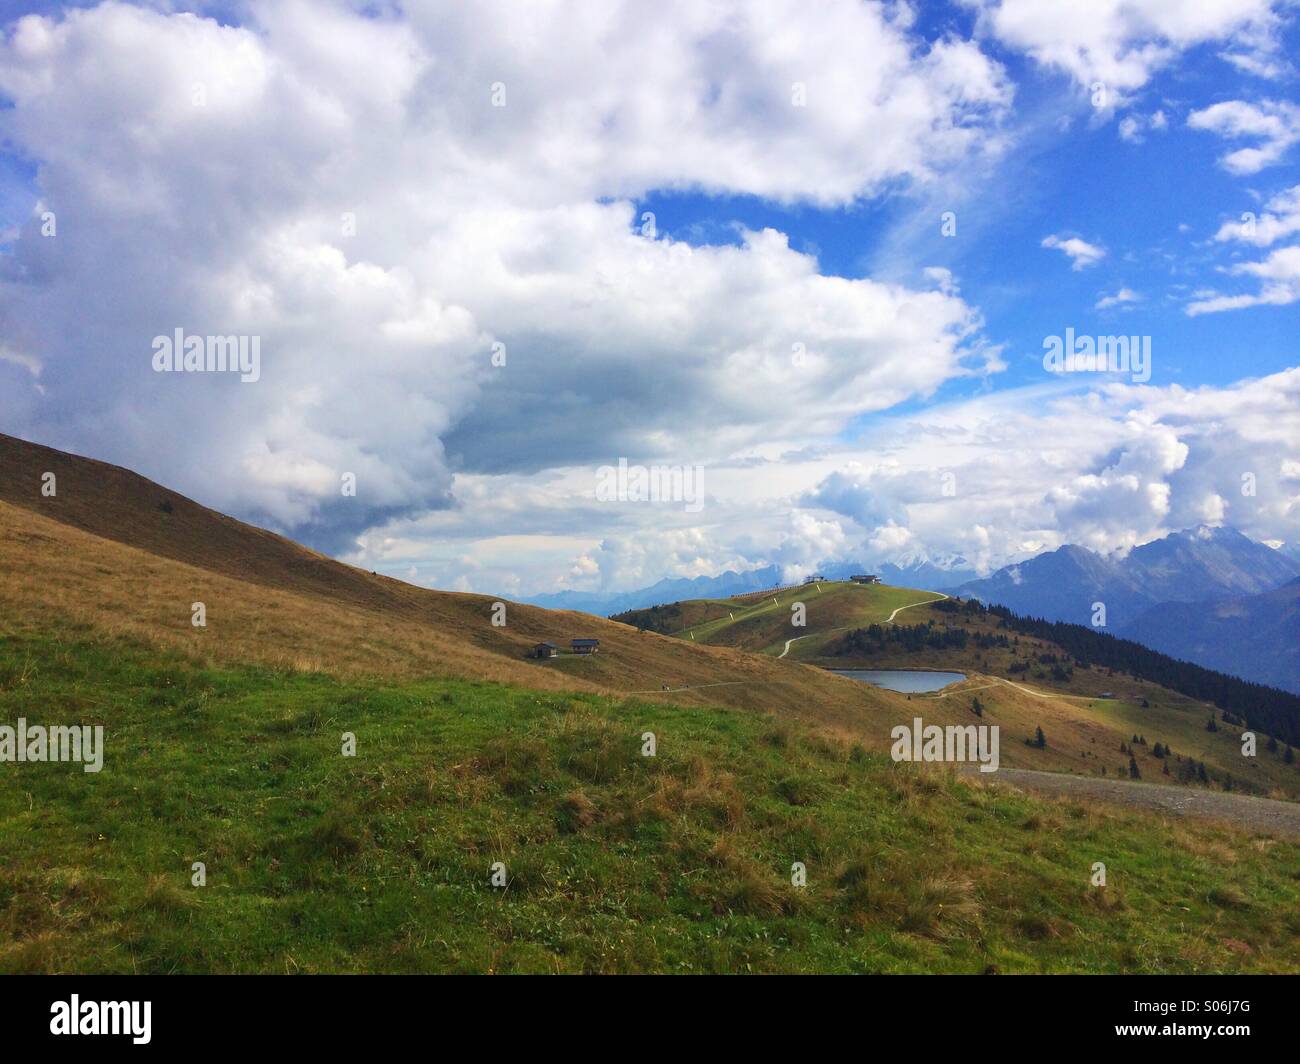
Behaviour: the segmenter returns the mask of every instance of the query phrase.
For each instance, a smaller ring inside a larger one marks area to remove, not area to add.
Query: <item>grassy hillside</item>
[[[1270,753],[1261,741],[1257,757],[1243,757],[1239,728],[1222,725],[1216,733],[1205,730],[1209,717],[1221,718],[1214,706],[1110,669],[1079,667],[1065,651],[1052,643],[1007,632],[993,615],[945,611],[941,594],[922,590],[828,582],[779,593],[762,601],[696,600],[622,614],[618,619],[700,643],[734,646],[829,669],[884,668],[955,670],[969,677],[936,696],[915,696],[900,708],[896,701],[861,720],[856,735],[874,749],[886,749],[890,727],[916,713],[935,723],[969,723],[976,696],[984,711],[984,722],[1003,728],[1003,758],[1007,765],[1095,776],[1128,777],[1131,752],[1143,780],[1241,791],[1300,800],[1300,763],[1285,764],[1282,748]],[[888,623],[900,628],[931,626],[936,633],[962,628],[970,637],[965,647],[891,644],[871,649],[851,637],[855,630]],[[1049,741],[1045,749],[1027,748],[1023,742],[1042,727]],[[805,603],[807,627],[793,628],[791,605]],[[1180,778],[1203,762],[1210,781]],[[1173,749],[1172,757],[1155,757],[1155,743]],[[1006,645],[978,646],[979,641],[1005,640]],[[1068,670],[1068,678],[1055,671],[1055,663]]]
[[[883,704],[877,694],[821,670],[663,637],[589,615],[507,602],[506,625],[494,627],[492,597],[428,590],[349,566],[199,505],[126,470],[0,435],[0,612],[16,619],[52,619],[90,631],[131,634],[161,647],[205,655],[213,662],[259,662],[359,677],[464,676],[549,689],[655,693],[676,704],[723,704],[803,716],[815,722],[850,729],[862,715]],[[533,644],[547,640],[567,648],[570,638],[591,636],[602,640],[598,656],[542,662],[527,657]],[[192,628],[190,609],[195,600],[207,605],[207,628]],[[57,495],[45,498],[40,489],[44,471],[56,474]]]
[[[1130,748],[1144,780],[1175,784],[1186,761],[1204,762],[1211,777],[1211,786],[1300,800],[1300,759],[1287,765],[1282,747],[1270,752],[1261,733],[1255,758],[1242,756],[1241,727],[1231,727],[1213,706],[1117,670],[1079,664],[1059,646],[1000,627],[998,617],[988,613],[949,612],[939,605],[925,605],[898,615],[897,625],[930,626],[935,634],[961,628],[969,636],[964,647],[909,646],[892,641],[877,649],[842,634],[820,644],[821,654],[809,660],[831,668],[936,668],[965,672],[969,678],[933,696],[914,696],[914,701],[930,699],[969,707],[978,696],[987,723],[1000,723],[1014,735],[1025,736],[1041,725],[1049,738],[1049,748],[1039,752],[1042,768],[1092,775],[1120,776],[1128,772],[1129,754],[1119,751],[1121,741]],[[1173,758],[1155,757],[1155,743],[1174,749]],[[1205,725],[1214,716],[1218,730],[1211,733]],[[1134,734],[1147,741],[1133,744]]]
[[[461,679],[366,683],[293,668],[217,666],[125,637],[87,639],[9,623],[0,644],[0,717],[103,723],[107,736],[104,771],[86,775],[75,765],[6,765],[0,775],[0,971],[224,972],[413,971],[1003,971],[1300,971],[1300,845],[1233,827],[1035,798],[977,780],[899,766],[836,738],[745,711],[675,707],[594,694],[564,694]],[[493,889],[488,872],[494,861],[506,863],[509,887]],[[1095,861],[1108,866],[1105,890],[1088,882]],[[807,865],[807,887],[790,885],[793,861]],[[356,733],[357,756],[341,757],[342,732]],[[657,734],[657,757],[641,756],[643,732]],[[191,886],[192,862],[206,864],[206,886]]]
[[[737,609],[735,602],[702,605],[728,614],[725,627],[698,614],[690,618],[703,639],[670,638],[590,616],[509,603],[506,627],[491,626],[491,598],[425,590],[349,567],[187,501],[131,473],[2,437],[0,491],[25,505],[0,503],[0,618],[89,637],[126,635],[168,653],[180,651],[212,665],[254,663],[356,679],[465,677],[545,690],[631,694],[686,706],[727,705],[804,721],[876,750],[888,750],[891,727],[914,716],[915,702],[793,660],[849,665],[855,661],[815,656],[854,626],[884,620],[896,611],[898,625],[928,618],[933,592],[840,583],[801,588]],[[1148,685],[1143,693],[1172,719],[1133,718],[1136,710],[1123,704],[1099,710],[1073,698],[1045,698],[1050,682],[1026,680],[1038,695],[1007,687],[980,693],[1005,731],[1002,758],[1008,766],[1113,775],[1128,764],[1118,747],[1136,731],[1201,761],[1259,794],[1297,795],[1300,772],[1263,757],[1245,774],[1224,730],[1214,737],[1202,731],[1208,709]],[[996,650],[966,661],[915,655],[907,665],[954,664],[973,673],[966,687],[984,686],[1016,655]],[[602,639],[601,654],[539,663],[525,655],[541,639],[562,643],[579,632]],[[950,697],[926,705],[927,722],[969,723],[969,700]],[[1077,674],[1061,694],[1096,694],[1114,685],[1108,676]],[[58,475],[58,496],[48,500],[39,493],[40,471],[47,466]],[[1145,779],[1155,779],[1163,765],[1147,761],[1151,745],[1135,748]],[[797,600],[806,603],[808,628],[791,629],[789,606]],[[190,604],[207,604],[208,627],[191,627]],[[1046,750],[1023,745],[1041,725],[1050,739]],[[766,654],[706,645],[704,639],[725,639]],[[781,661],[775,658],[793,630],[804,634]],[[86,531],[85,524],[116,533],[111,539]]]
[[[695,600],[625,613],[615,618],[627,624],[705,644],[732,647],[781,655],[788,640],[794,640],[787,655],[795,660],[811,659],[834,634],[850,628],[883,622],[897,611],[944,597],[936,592],[879,585],[859,585],[844,581],[805,585],[761,598],[747,597],[742,600]],[[794,625],[795,604],[803,604],[805,626]]]
[[[0,765],[0,971],[986,971],[1300,971],[1297,841],[1251,829],[1021,794],[981,778],[895,765],[884,756],[892,726],[922,713],[928,723],[971,723],[967,692],[926,700],[879,690],[792,659],[824,653],[853,626],[926,613],[928,593],[835,584],[778,595],[776,603],[687,605],[674,637],[584,615],[510,604],[505,628],[491,625],[492,598],[424,590],[347,566],[199,506],[123,470],[0,439],[0,721],[105,726],[105,769],[92,775],[71,764]],[[1124,707],[972,674],[1002,735],[1003,765],[1089,772],[1129,724]],[[541,663],[525,656],[534,641],[597,636],[602,653]],[[785,649],[792,601],[804,601],[813,638]],[[57,472],[58,496],[39,495],[41,470]],[[1051,738],[1043,750],[1022,743],[1042,723]],[[1107,863],[1109,886],[1090,886],[1093,862]],[[506,864],[508,888],[489,884],[492,862]],[[190,625],[194,601],[207,604],[207,627]],[[641,756],[643,732],[656,733],[658,756]],[[792,862],[807,866],[807,886],[791,885]],[[342,757],[343,732],[356,735],[357,757]],[[206,865],[207,885],[190,884],[194,861]]]

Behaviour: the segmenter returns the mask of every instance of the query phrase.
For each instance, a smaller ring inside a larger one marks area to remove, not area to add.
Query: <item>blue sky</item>
[[[423,583],[507,594],[630,588],[662,578],[779,563],[794,578],[827,560],[962,556],[984,570],[1069,541],[1117,552],[1191,523],[1231,524],[1268,543],[1300,540],[1300,197],[1297,5],[1279,0],[1219,0],[1187,6],[1104,0],[967,0],[953,5],[830,1],[813,17],[797,3],[667,5],[652,20],[637,4],[474,5],[272,1],[249,4],[29,4],[6,25],[0,59],[0,429],[128,465],[207,502],[361,564]],[[151,363],[152,340],[179,327],[192,334],[257,336],[265,361],[255,385],[212,374],[159,374]],[[1150,337],[1151,376],[1047,373],[1043,341],[1065,333]],[[703,470],[703,498],[600,499],[601,470],[620,462]],[[1259,233],[1225,229],[1251,211]]]
[[[733,226],[775,227],[790,235],[792,246],[816,255],[824,272],[845,277],[874,276],[920,284],[925,266],[944,266],[959,276],[963,293],[984,312],[990,337],[1006,345],[1009,367],[998,386],[1030,383],[1041,375],[1042,338],[1072,325],[1080,332],[1158,334],[1157,383],[1228,384],[1246,374],[1270,374],[1296,365],[1297,311],[1293,308],[1263,314],[1187,317],[1188,288],[1225,283],[1214,270],[1232,261],[1231,249],[1207,246],[1223,222],[1260,209],[1260,198],[1300,180],[1294,159],[1244,181],[1215,164],[1223,143],[1185,125],[1188,111],[1255,89],[1254,79],[1234,73],[1208,44],[1190,51],[1176,69],[1156,75],[1132,110],[1163,110],[1171,117],[1168,129],[1133,144],[1116,135],[1119,116],[1098,119],[1080,87],[1011,53],[996,52],[1016,77],[1020,101],[1032,114],[1024,143],[970,199],[950,205],[959,212],[956,237],[941,235],[942,200],[918,199],[904,190],[843,208],[772,204],[757,197],[729,198],[690,192],[656,192],[638,201],[638,210],[654,211],[659,228],[693,244],[741,240]],[[1108,255],[1097,266],[1075,272],[1060,253],[1040,247],[1045,234],[1069,231],[1106,247]],[[1141,303],[1098,312],[1098,299],[1126,287],[1142,294]],[[1296,54],[1299,33],[1293,25],[1282,35],[1284,52]],[[926,21],[947,27],[954,19],[948,14]],[[1296,98],[1296,84],[1288,80],[1285,95]],[[1236,281],[1231,290],[1251,287]]]

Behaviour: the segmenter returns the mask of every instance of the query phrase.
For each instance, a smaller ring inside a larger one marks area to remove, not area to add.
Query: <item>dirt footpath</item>
[[[1172,815],[1211,818],[1230,822],[1253,831],[1271,832],[1300,838],[1300,804],[1264,798],[1183,787],[1133,781],[1099,779],[1022,769],[1002,768],[995,773],[983,776],[985,782],[1004,783],[1048,794],[1096,799],[1125,805],[1155,809]]]

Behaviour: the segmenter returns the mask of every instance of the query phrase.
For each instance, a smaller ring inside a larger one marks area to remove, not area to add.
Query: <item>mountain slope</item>
[[[1119,634],[1169,655],[1300,694],[1300,578],[1279,588],[1259,594],[1198,603],[1166,602],[1145,611]]]
[[[936,592],[826,582],[744,600],[694,600],[627,613],[619,619],[685,640],[743,648],[831,669],[927,669],[959,671],[967,676],[935,696],[912,695],[899,719],[887,712],[861,721],[860,733],[872,749],[887,744],[891,727],[915,714],[946,723],[970,723],[975,698],[983,704],[983,721],[1004,729],[1003,757],[1007,765],[1091,776],[1127,776],[1128,746],[1135,735],[1147,736],[1150,745],[1131,744],[1143,777],[1193,783],[1185,774],[1203,763],[1212,786],[1300,798],[1300,768],[1286,763],[1282,746],[1254,760],[1242,758],[1239,734],[1210,700],[1252,715],[1252,726],[1268,733],[1272,703],[1294,704],[1286,695],[1186,666],[1088,627],[1074,629],[1100,645],[1073,653],[1049,638],[1017,630],[1003,608],[985,609],[973,600],[945,599]],[[1050,738],[1044,750],[1024,746],[1040,726]],[[1277,736],[1299,742],[1300,728],[1274,727]],[[803,604],[805,627],[793,626],[795,604]],[[1153,753],[1157,742],[1172,748],[1174,756],[1162,759]],[[1186,689],[1187,695],[1157,683],[1156,675]],[[1226,722],[1213,733],[1205,727],[1210,717]]]
[[[1105,603],[1109,624],[1115,617],[1127,615],[1151,604],[1136,581],[1116,562],[1081,547],[1068,545],[1017,564],[1006,567],[981,580],[965,583],[957,592],[986,602],[1004,605],[1018,613],[1089,624],[1097,602]]]
[[[180,650],[212,663],[265,663],[292,670],[352,677],[458,677],[512,683],[526,688],[632,694],[687,706],[720,705],[775,713],[827,727],[876,749],[887,748],[891,726],[911,719],[914,701],[802,662],[842,629],[885,621],[898,609],[898,624],[914,622],[933,592],[839,584],[782,593],[774,605],[761,598],[737,610],[735,602],[707,603],[690,631],[669,637],[600,618],[507,603],[507,626],[493,627],[491,597],[426,590],[350,567],[200,506],[127,471],[0,437],[0,496],[0,533],[0,633],[13,635],[57,629],[82,636],[124,636],[164,651]],[[997,693],[1017,734],[1040,723],[1063,741],[1046,753],[1008,741],[1003,756],[1008,765],[1088,772],[1092,766],[1080,751],[1117,746],[1130,722],[1095,728],[1068,697],[1025,695],[1009,688]],[[600,654],[541,662],[527,658],[529,648],[541,639],[561,644],[579,634],[602,640]],[[937,723],[968,722],[967,704],[954,698],[931,703],[925,715]],[[42,470],[56,471],[58,494],[48,500],[38,492]],[[808,628],[793,628],[790,605],[802,599],[807,607]],[[1205,707],[1187,706],[1187,729],[1203,726]],[[208,609],[205,629],[190,625],[194,601]],[[970,685],[986,683],[991,664],[971,671]],[[1110,679],[1098,676],[1082,693],[1094,696]],[[784,659],[777,657],[786,639],[817,633],[793,643]]]
[[[942,593],[881,585],[860,585],[842,581],[812,583],[742,600],[693,600],[619,614],[617,618],[625,623],[703,644],[733,647],[801,660],[816,655],[816,647],[833,632],[886,620],[898,610],[944,597]],[[804,625],[795,625],[797,608],[802,607]]]
[[[1278,823],[1214,823],[1120,808],[1098,799],[1042,800],[981,776],[888,761],[889,726],[920,713],[936,724],[971,722],[966,695],[921,702],[773,657],[660,636],[596,618],[511,605],[506,628],[490,626],[491,598],[418,589],[346,566],[196,505],[127,472],[0,438],[0,720],[74,721],[105,727],[105,772],[86,775],[74,765],[12,765],[0,775],[0,972],[647,971],[1253,971],[1297,971],[1296,844]],[[1067,702],[1001,684],[988,692],[988,721],[1007,728],[1002,763],[1036,768],[1091,764],[1138,707],[1104,705],[1057,717]],[[523,657],[530,641],[578,632],[605,640],[601,655],[540,663]],[[901,589],[853,588],[839,596],[881,612]],[[1079,886],[1098,852],[1116,869],[1106,893]],[[1037,720],[1053,737],[1046,751],[1016,741]],[[47,501],[32,486],[57,462],[59,494]],[[494,890],[487,875],[496,860],[507,868],[508,889]],[[807,888],[790,886],[793,861],[807,862]],[[207,604],[207,627],[189,624],[194,601]],[[651,675],[696,685],[661,693]],[[356,757],[341,756],[340,733],[357,736]],[[656,757],[642,756],[645,730],[659,736]],[[204,862],[208,887],[195,889],[192,861]]]
[[[1079,546],[1069,545],[1000,570],[986,578],[965,583],[958,590],[962,594],[1005,606],[1023,615],[1082,624],[1092,624],[1095,603],[1105,604],[1107,629],[1116,630],[1132,623],[1142,611],[1166,601],[1195,601],[1267,591],[1300,574],[1299,562],[1232,529],[1200,527],[1176,533],[1133,549],[1124,559],[1107,558]]]
[[[1122,565],[1147,595],[1159,602],[1205,600],[1229,594],[1257,594],[1274,589],[1300,574],[1300,565],[1293,559],[1230,528],[1200,526],[1171,534],[1133,549]]]
[[[507,602],[506,626],[495,627],[492,597],[424,589],[340,563],[282,537],[218,513],[127,470],[0,435],[0,624],[42,624],[50,615],[99,630],[129,633],[158,645],[179,646],[221,661],[259,661],[349,674],[466,676],[554,689],[655,693],[664,700],[689,704],[719,704],[789,713],[837,728],[850,728],[870,707],[883,705],[881,695],[819,670],[730,649],[684,643],[592,616]],[[601,653],[587,657],[568,655],[546,662],[528,660],[529,648],[543,640],[566,646],[575,636],[601,639]],[[191,626],[191,604],[199,600],[207,607],[208,628]],[[42,476],[54,472],[56,495],[41,495]]]

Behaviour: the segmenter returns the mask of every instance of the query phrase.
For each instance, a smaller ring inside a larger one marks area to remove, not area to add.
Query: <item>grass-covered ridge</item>
[[[61,640],[17,631],[0,640],[0,720],[105,725],[105,770],[94,776],[73,765],[0,765],[0,971],[985,971],[1300,971],[1300,846],[1217,826],[1033,798],[974,780],[896,766],[881,756],[745,711],[667,707],[589,694],[575,696],[469,681],[345,683],[321,674],[201,665],[128,642]],[[508,865],[509,889],[492,888],[488,868],[498,859]],[[1088,884],[1094,861],[1109,868],[1104,892]],[[791,863],[807,865],[807,888],[790,886]],[[191,887],[191,862],[207,864],[207,886]],[[340,756],[342,732],[356,733],[357,757]],[[642,732],[656,733],[658,756],[641,756]]]
[[[790,652],[797,660],[813,656],[836,632],[883,621],[898,611],[944,598],[939,592],[880,585],[861,585],[846,581],[825,581],[792,587],[762,595],[748,595],[741,599],[711,599],[691,600],[624,612],[613,618],[623,623],[699,643],[734,647],[776,655],[785,650],[787,640],[798,640]],[[801,603],[805,611],[805,624],[799,628],[792,623],[792,607]]]

